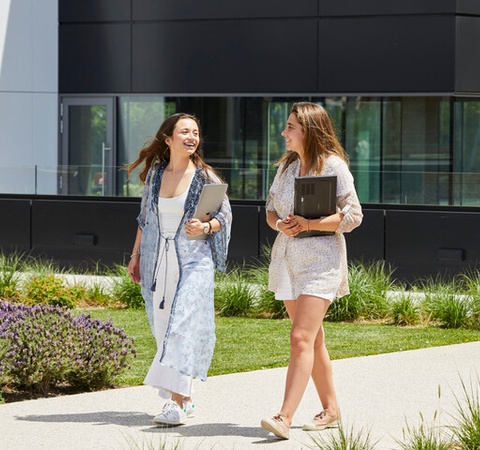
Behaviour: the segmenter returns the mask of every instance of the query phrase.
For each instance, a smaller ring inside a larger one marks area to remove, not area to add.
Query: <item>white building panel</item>
[[[58,0],[0,0],[0,7],[0,193],[30,194],[34,193],[56,193],[55,175],[42,180],[41,192],[37,184],[39,172],[50,172],[56,168],[58,156],[58,27]]]

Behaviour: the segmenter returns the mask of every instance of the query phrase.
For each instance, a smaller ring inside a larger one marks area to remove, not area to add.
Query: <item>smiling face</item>
[[[285,139],[286,145],[286,149],[295,152],[299,154],[303,154],[304,148],[304,132],[302,127],[293,113],[289,115],[285,129],[283,130],[281,134]]]
[[[193,120],[188,118],[184,118],[177,121],[173,131],[172,136],[166,138],[165,143],[169,146],[171,154],[180,156],[184,155],[188,157],[194,153],[199,145],[200,139],[199,131],[197,123]]]

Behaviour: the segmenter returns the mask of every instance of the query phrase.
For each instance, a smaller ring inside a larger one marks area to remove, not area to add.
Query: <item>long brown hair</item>
[[[196,123],[199,131],[199,143],[195,152],[189,158],[194,162],[195,166],[203,168],[206,173],[213,172],[218,176],[212,167],[205,163],[203,159],[203,154],[201,129],[199,121],[194,115],[183,113],[176,113],[167,118],[160,126],[152,142],[140,150],[137,160],[128,165],[127,169],[129,174],[137,167],[143,163],[145,163],[144,169],[140,172],[139,177],[142,183],[145,183],[148,172],[153,163],[163,163],[167,164],[170,160],[170,150],[165,141],[168,137],[172,137],[177,122],[182,119],[191,119]]]
[[[331,120],[326,110],[321,106],[315,103],[309,102],[297,102],[292,105],[290,113],[294,114],[302,128],[304,135],[304,154],[307,167],[307,171],[312,171],[313,175],[320,175],[326,159],[330,155],[336,155],[348,164],[349,160],[348,155],[338,140]],[[276,165],[284,164],[282,174],[290,164],[299,158],[298,154],[294,152],[288,152],[280,158]]]

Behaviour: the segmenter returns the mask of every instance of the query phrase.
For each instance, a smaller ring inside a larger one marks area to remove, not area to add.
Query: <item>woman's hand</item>
[[[140,274],[140,255],[141,254],[137,253],[133,255],[132,256],[128,265],[128,270],[130,277],[131,281],[135,283],[140,283],[141,279]]]
[[[301,224],[298,219],[303,219],[306,224],[306,219],[299,216],[294,216],[290,215],[284,219],[278,222],[277,227],[281,232],[288,236],[295,236],[301,232],[302,228]]]
[[[194,218],[192,218],[186,223],[185,228],[185,229],[187,236],[196,236],[200,235],[204,233],[204,230],[205,224],[198,219]]]
[[[289,216],[291,220],[296,222],[300,227],[300,231],[311,231],[311,220],[309,220],[301,216],[297,215],[291,215],[293,216]]]

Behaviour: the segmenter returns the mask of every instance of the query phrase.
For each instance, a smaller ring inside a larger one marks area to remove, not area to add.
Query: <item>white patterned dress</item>
[[[321,175],[326,176],[337,175],[337,211],[345,215],[334,235],[311,237],[298,239],[279,232],[272,249],[269,276],[269,289],[276,293],[282,286],[282,277],[288,276],[293,300],[303,294],[326,297],[330,300],[341,297],[349,293],[348,282],[348,269],[346,244],[343,233],[349,232],[361,224],[363,216],[362,211],[354,185],[353,177],[350,172],[346,163],[339,157],[332,155],[327,158]],[[281,174],[283,166],[280,166],[270,189],[266,204],[267,211],[275,211],[282,220],[294,211],[294,182],[300,171],[300,161],[296,160]]]
[[[170,398],[172,392],[179,393],[189,396],[192,390],[192,377],[160,363],[163,350],[165,334],[169,321],[172,306],[179,278],[179,268],[176,250],[173,241],[184,212],[184,204],[188,192],[188,188],[182,195],[171,198],[158,197],[158,212],[162,237],[160,241],[159,258],[156,273],[160,279],[153,294],[153,307],[154,333],[157,345],[157,352],[144,381],[145,384],[158,388],[161,397]]]
[[[215,345],[214,270],[225,271],[232,216],[229,201],[226,195],[219,211],[211,214],[221,225],[221,229],[208,236],[206,240],[187,240],[185,225],[193,216],[203,187],[206,183],[218,182],[213,174],[207,174],[201,167],[197,168],[185,198],[177,199],[159,199],[160,186],[166,163],[154,163],[147,175],[137,222],[142,234],[140,245],[140,262],[141,290],[149,323],[157,341],[157,353],[144,383],[160,388],[160,394],[167,398],[174,392],[189,397],[191,393],[191,382],[194,377],[206,381]],[[164,253],[167,241],[168,253]]]

